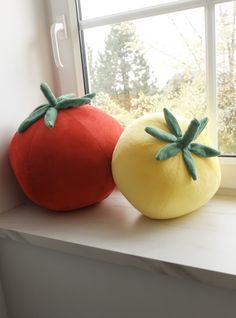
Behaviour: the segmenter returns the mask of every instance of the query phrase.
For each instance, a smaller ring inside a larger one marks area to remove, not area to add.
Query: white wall
[[[17,183],[9,165],[8,154],[9,143],[20,122],[36,107],[45,101],[40,92],[39,86],[42,81],[46,81],[53,86],[52,64],[49,37],[49,28],[47,24],[47,18],[45,9],[47,1],[39,0],[10,0],[0,2],[0,213],[9,209],[23,202],[25,198]],[[0,284],[0,318],[6,318],[7,316],[2,287]],[[0,283],[3,275],[0,271]]]
[[[49,28],[47,24],[47,16],[45,8],[48,2],[47,0],[11,0],[0,2],[0,97],[1,95],[0,104],[0,212],[7,210],[17,205],[23,201],[24,197],[16,182],[9,166],[8,157],[8,148],[11,137],[21,122],[34,108],[45,102],[45,101],[39,89],[40,82],[46,81],[53,87],[52,59],[49,38]]]

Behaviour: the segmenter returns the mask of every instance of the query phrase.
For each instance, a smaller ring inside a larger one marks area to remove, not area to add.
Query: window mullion
[[[216,94],[216,51],[215,28],[215,4],[211,1],[206,1],[205,10],[205,26],[206,37],[205,35],[206,43],[206,69],[207,91],[207,99],[209,114],[211,121],[210,128],[211,126],[211,133],[214,145],[217,147],[218,146],[217,123],[217,117]]]

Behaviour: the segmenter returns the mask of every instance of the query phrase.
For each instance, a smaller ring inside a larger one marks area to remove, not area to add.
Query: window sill
[[[62,213],[54,213],[33,205],[23,205],[4,213],[0,214],[0,238],[13,240],[28,244],[52,249],[66,253],[83,256],[102,261],[130,266],[153,272],[159,272],[166,275],[188,279],[219,287],[227,288],[236,290],[236,256],[234,252],[236,248],[236,196],[219,193],[201,209],[186,216],[178,219],[162,221],[149,220],[136,211],[118,191],[114,191],[112,195],[101,203],[78,212]]]

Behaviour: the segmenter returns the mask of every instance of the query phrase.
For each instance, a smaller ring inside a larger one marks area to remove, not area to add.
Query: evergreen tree
[[[137,97],[139,92],[147,94],[154,88],[150,78],[149,66],[146,59],[140,42],[138,41],[134,25],[130,22],[123,22],[123,23],[112,25],[110,32],[106,38],[104,52],[100,52],[95,65],[90,67],[90,69],[94,68],[91,84],[93,91],[106,93],[110,95],[112,99],[128,110],[130,110],[132,98]]]

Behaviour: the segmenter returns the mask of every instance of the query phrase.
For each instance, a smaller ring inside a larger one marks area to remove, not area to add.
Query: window
[[[121,0],[115,3],[108,0],[102,0],[98,2],[93,0],[60,0],[68,4],[68,13],[73,30],[72,45],[74,52],[74,65],[80,65],[76,70],[77,81],[84,82],[85,91],[93,90],[97,93],[95,103],[97,107],[101,107],[125,125],[134,119],[148,112],[161,111],[163,107],[167,107],[176,113],[189,117],[195,116],[200,118],[206,115],[210,117],[212,134],[215,144],[221,150],[223,175],[229,174],[223,180],[223,186],[230,187],[236,182],[232,181],[232,169],[235,169],[236,139],[236,1],[218,0],[141,0],[133,1]],[[76,44],[76,32],[79,37],[80,45]]]

